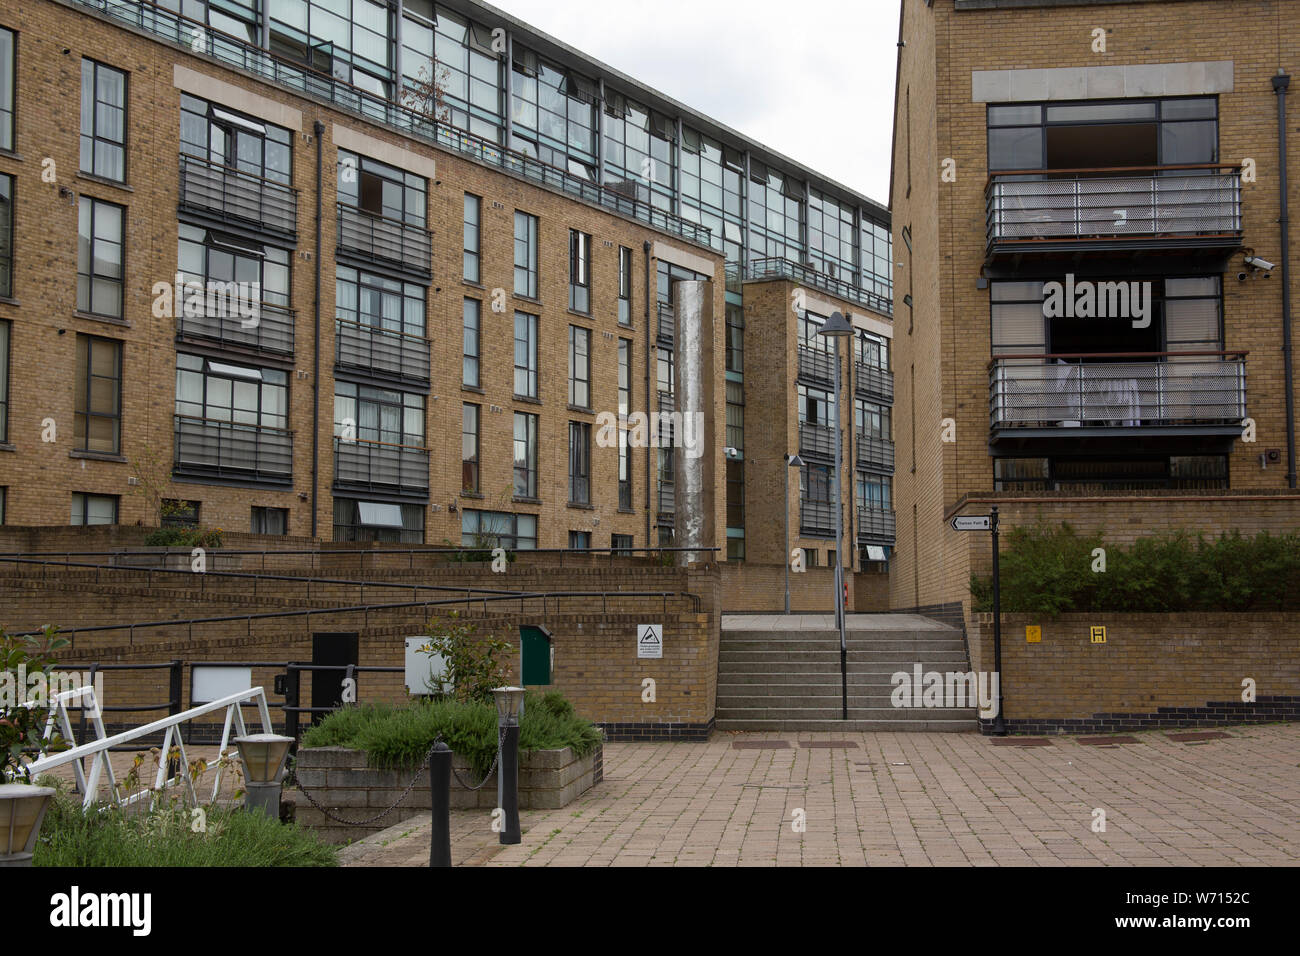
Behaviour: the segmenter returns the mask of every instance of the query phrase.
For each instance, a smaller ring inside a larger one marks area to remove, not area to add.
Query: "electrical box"
[[[543,625],[524,625],[520,627],[521,641],[521,682],[523,686],[548,685],[552,683],[552,675],[554,667],[554,649],[552,635]]]

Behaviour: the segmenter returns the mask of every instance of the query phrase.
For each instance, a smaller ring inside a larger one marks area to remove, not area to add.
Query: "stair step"
[[[903,721],[894,721],[867,719],[787,719],[783,720],[719,718],[714,726],[720,731],[833,732],[955,732],[978,733],[978,723],[973,719],[957,719],[953,720],[925,718]]]

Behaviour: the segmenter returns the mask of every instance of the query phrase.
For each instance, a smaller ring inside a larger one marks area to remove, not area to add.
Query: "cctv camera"
[[[729,447],[724,448],[724,453],[727,458],[732,459],[739,459],[741,456],[741,452],[735,447],[727,446]]]
[[[1244,282],[1248,278],[1248,274],[1245,272],[1239,272],[1237,275],[1238,280]]]
[[[1274,264],[1260,257],[1251,255],[1245,257],[1244,261],[1246,265],[1256,269],[1260,269],[1264,271],[1270,271],[1274,268]]]

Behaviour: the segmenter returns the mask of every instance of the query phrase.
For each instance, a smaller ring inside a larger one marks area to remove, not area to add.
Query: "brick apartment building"
[[[988,572],[988,536],[948,530],[951,515],[985,513],[995,503],[1009,524],[1064,521],[1119,542],[1162,530],[1295,530],[1300,524],[1296,479],[1294,360],[1287,335],[1296,258],[1283,232],[1288,210],[1300,203],[1294,107],[1287,107],[1289,76],[1300,52],[1296,5],[1280,0],[1133,0],[904,0],[901,12],[891,208],[897,256],[895,338],[898,548],[891,567],[892,606],[961,615],[971,571]],[[1289,179],[1279,155],[1279,106],[1287,116]]]
[[[780,502],[770,491],[795,450],[808,462],[791,490],[792,542],[830,552],[826,357],[809,323],[840,309],[861,332],[845,362],[845,492],[851,538],[879,571],[893,543],[890,363],[892,254],[888,210],[481,2],[413,0],[36,0],[0,10],[0,520],[9,525],[157,524],[161,502],[170,521],[256,533],[453,545],[495,540],[516,548],[646,547],[672,543],[675,508],[671,436],[608,442],[601,417],[674,408],[674,280],[710,280],[713,320],[695,347],[707,355],[713,406],[703,438],[716,480],[709,500],[720,558],[781,563]]]

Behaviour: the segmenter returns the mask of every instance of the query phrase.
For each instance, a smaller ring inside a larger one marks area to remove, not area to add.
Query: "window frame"
[[[289,509],[270,506],[264,506],[252,505],[250,516],[250,533],[277,536],[287,536],[289,527]],[[279,531],[269,530],[258,530],[259,517],[263,525],[267,524],[267,519],[273,515],[281,518],[283,530]]]
[[[516,209],[514,216],[514,276],[513,289],[514,295],[534,300],[539,300],[539,252],[540,222],[537,216]],[[521,226],[523,233],[521,238]]]
[[[130,88],[128,72],[88,57],[82,57],[81,117],[79,145],[79,173],[118,183],[127,183],[127,145],[129,125],[129,96]],[[100,134],[101,105],[110,110],[115,110],[120,108],[99,99],[100,70],[120,76],[122,97],[121,141],[115,141]],[[101,143],[120,152],[121,175],[117,176],[101,171],[99,165]],[[88,133],[85,127],[87,103],[87,67],[90,67],[90,115],[91,129]],[[90,167],[85,167],[86,148],[88,140],[90,145]]]
[[[515,411],[514,416],[513,445],[513,497],[517,499],[537,500],[538,496],[538,456],[539,416],[532,413]],[[524,432],[522,439],[520,435],[521,424]],[[523,454],[521,458],[521,442]]]
[[[462,312],[462,387],[478,389],[482,387],[481,372],[481,357],[482,301],[467,296],[463,301]],[[472,382],[467,372],[472,366],[473,371]],[[473,325],[471,330],[470,323],[471,311],[473,315]],[[473,352],[469,351],[472,333]]]
[[[570,421],[568,438],[569,450],[569,475],[568,504],[579,505],[587,506],[591,504],[592,465],[591,458],[591,424],[587,422]]]
[[[618,325],[625,327],[632,327],[632,313],[631,306],[633,290],[633,270],[632,263],[633,249],[619,245],[618,260],[619,275],[618,280]]]
[[[72,492],[72,505],[75,506],[79,497],[81,500],[80,521],[71,521],[72,515],[70,512],[70,525],[76,527],[99,525],[120,525],[120,495],[113,495],[88,492]],[[111,501],[113,508],[113,519],[108,522],[89,522],[89,505],[92,499]]]
[[[127,216],[126,207],[85,195],[81,195],[78,208],[78,264],[77,311],[84,314],[119,319],[124,318],[125,302],[125,228]],[[109,274],[99,274],[94,271],[98,260],[96,250],[100,242],[118,246],[118,274],[115,278]],[[119,228],[116,243],[109,239],[101,239],[95,235],[101,206],[117,210]],[[96,311],[95,286],[100,282],[115,285],[117,290],[117,312]],[[89,228],[87,234],[81,231],[82,210],[89,208]],[[82,302],[82,280],[86,282],[87,300]],[[83,241],[88,261],[83,263]]]
[[[16,121],[18,38],[17,31],[4,27],[0,27],[0,50],[8,50],[7,63],[0,61],[0,69],[7,69],[7,75],[4,79],[4,88],[7,95],[0,103],[0,151],[9,152],[15,151],[16,137]]]
[[[535,314],[515,311],[514,397],[538,400],[540,392],[539,351],[539,334],[540,318]],[[521,342],[525,352],[525,366],[519,364]],[[524,319],[524,338],[520,337],[520,319]],[[521,374],[525,390],[520,391]]]
[[[464,196],[463,229],[463,252],[462,275],[464,281],[477,284],[481,282],[482,222],[482,197],[466,192]],[[470,221],[471,200],[473,205],[474,223]],[[472,276],[470,267],[471,261],[473,266]]]
[[[482,406],[475,403],[462,403],[462,448],[461,463],[462,469],[461,494],[479,494],[481,487],[481,452]],[[466,444],[470,439],[471,433],[467,428],[467,422],[470,417],[469,413],[472,408],[473,428],[472,435],[473,453],[470,457],[466,457]],[[466,479],[472,473],[472,482]]]
[[[573,408],[591,410],[592,406],[592,380],[591,351],[592,331],[584,326],[569,325],[568,371],[568,405]]]
[[[74,451],[93,454],[120,455],[122,450],[122,428],[123,406],[122,395],[124,360],[124,341],[117,339],[78,333],[76,341],[77,359],[77,377],[74,387]],[[114,383],[114,409],[111,413],[92,409],[93,384],[97,380],[106,380]],[[113,440],[111,449],[91,448],[91,420],[109,420],[113,425]],[[104,345],[111,349],[115,374],[111,377],[94,374],[96,344]],[[86,351],[84,371],[82,367],[83,343]]]
[[[591,274],[592,256],[591,235],[571,228],[569,247],[569,310],[587,315],[592,314],[592,285]]]
[[[9,299],[14,298],[16,217],[16,199],[17,181],[15,176],[7,174],[0,174],[0,203],[7,202],[7,220],[0,223],[0,298]]]

